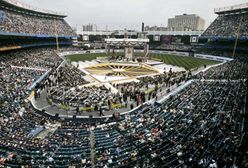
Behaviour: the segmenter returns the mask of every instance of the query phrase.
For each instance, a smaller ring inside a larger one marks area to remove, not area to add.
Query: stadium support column
[[[236,37],[233,51],[233,56],[232,54],[233,58],[234,58],[236,54],[236,52],[237,46],[240,34],[240,30],[242,25],[243,19],[244,16],[242,15],[240,19],[239,25],[236,33]]]

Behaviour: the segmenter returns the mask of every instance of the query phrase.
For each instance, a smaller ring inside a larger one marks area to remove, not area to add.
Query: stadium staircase
[[[107,89],[111,89],[111,92],[115,94],[117,94],[119,92],[114,86],[109,83],[105,83],[103,84]]]
[[[91,164],[92,168],[95,168],[96,167],[96,163],[95,165],[96,161],[96,155],[95,142],[96,144],[95,140],[95,136],[93,130],[90,130],[90,134],[89,139],[90,137],[91,152]]]
[[[96,81],[96,79],[89,75],[87,75],[82,78],[87,81],[91,84],[92,83],[99,83],[99,81]]]
[[[37,135],[37,138],[43,139],[49,135],[53,134],[58,128],[60,126],[58,124],[56,125],[52,125],[47,128],[46,128],[41,132]]]

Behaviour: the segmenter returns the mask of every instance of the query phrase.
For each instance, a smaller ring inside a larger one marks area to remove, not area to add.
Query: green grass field
[[[221,62],[210,60],[204,59],[192,57],[184,56],[167,55],[163,54],[152,54],[148,55],[152,58],[155,58],[160,60],[167,64],[183,67],[187,70],[198,68],[205,65],[212,65],[220,63]]]
[[[178,66],[185,68],[187,70],[198,68],[205,65],[210,65],[217,64],[220,62],[205,59],[195,58],[196,57],[179,56],[163,54],[149,54],[149,57],[152,58],[160,60],[167,64]],[[89,61],[96,59],[98,57],[105,57],[109,56],[105,53],[89,53],[87,54],[83,54],[71,55],[67,56],[67,60],[68,59],[72,62],[84,61],[88,60]],[[142,54],[138,53],[135,55],[139,56]],[[120,54],[124,54],[122,53],[117,53]]]
[[[105,53],[91,53],[93,54],[89,53],[85,53],[87,54],[82,54],[70,55],[66,56],[67,58],[68,59],[72,62],[84,61],[88,60],[89,61],[96,59],[98,57],[105,57],[109,56]]]

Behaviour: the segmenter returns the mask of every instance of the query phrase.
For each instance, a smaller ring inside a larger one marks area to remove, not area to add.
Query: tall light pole
[[[242,24],[244,16],[242,15],[240,19],[239,25],[236,33],[236,38],[234,46],[233,53],[232,57],[234,58],[236,53],[237,46],[240,34],[240,31]]]

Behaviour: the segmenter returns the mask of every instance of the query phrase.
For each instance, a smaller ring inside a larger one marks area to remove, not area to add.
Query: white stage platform
[[[169,72],[170,70],[170,68],[173,72],[186,71],[184,68],[171,65],[168,65],[162,62],[153,60],[148,60],[146,64],[150,66],[155,69],[158,73],[151,74],[147,75],[147,74],[142,75],[133,77],[129,76],[108,76],[90,73],[90,72],[85,69],[90,66],[99,64],[99,62],[95,60],[92,61],[88,61],[82,62],[83,61],[78,62],[74,62],[71,64],[75,66],[79,69],[84,73],[90,77],[89,79],[97,81],[99,83],[109,83],[107,82],[114,83],[121,83],[133,81],[138,81],[137,78],[148,76],[152,76],[164,73],[165,72]],[[130,63],[125,63],[123,62],[123,65],[130,65],[128,64]],[[117,62],[117,64],[121,64],[122,62]],[[130,64],[131,65],[133,65],[132,61]]]

